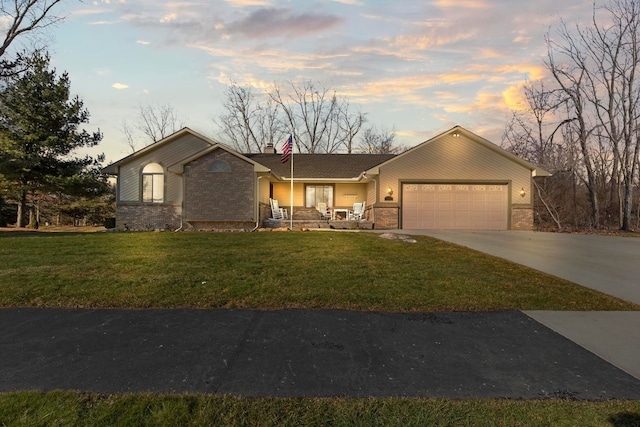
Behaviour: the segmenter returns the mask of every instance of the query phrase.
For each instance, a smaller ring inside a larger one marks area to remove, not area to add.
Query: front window
[[[143,202],[152,203],[162,203],[164,200],[164,171],[161,165],[156,163],[152,163],[145,166],[142,172],[142,198]]]
[[[326,203],[327,206],[333,206],[333,186],[325,185],[306,185],[306,207],[313,208],[317,207],[318,203]]]

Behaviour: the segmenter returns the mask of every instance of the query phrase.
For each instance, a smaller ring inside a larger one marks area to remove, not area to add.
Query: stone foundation
[[[181,207],[167,204],[141,204],[143,203],[127,204],[119,203],[116,208],[116,229],[121,230],[176,230],[181,226],[180,219],[180,215]]]
[[[192,221],[185,223],[183,229],[186,231],[252,231],[256,226],[256,224],[252,222],[217,221]]]
[[[293,230],[299,230],[303,228],[310,229],[326,229],[365,230],[369,230],[373,229],[374,225],[373,223],[365,220],[357,221],[350,221],[338,220],[334,221],[328,220],[293,220]],[[290,220],[281,220],[267,219],[263,221],[263,227],[267,229],[273,229],[288,228],[292,225]]]

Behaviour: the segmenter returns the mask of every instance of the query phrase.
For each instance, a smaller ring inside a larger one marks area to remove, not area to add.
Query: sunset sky
[[[368,113],[369,124],[397,131],[397,141],[410,147],[458,124],[499,144],[511,108],[516,108],[522,83],[544,77],[545,35],[561,18],[568,22],[589,21],[592,11],[592,0],[345,0],[323,1],[269,0],[164,1],[160,0],[105,0],[80,2],[69,1],[57,11],[68,18],[50,31],[49,49],[56,70],[69,72],[73,92],[81,97],[92,116],[87,130],[102,129],[105,138],[95,152],[104,152],[109,163],[130,153],[121,130],[124,122],[135,123],[138,105],[171,104],[188,127],[212,138],[219,139],[212,118],[220,114],[225,89],[230,82],[256,87],[256,94],[276,83],[314,81],[348,98],[352,108]]]

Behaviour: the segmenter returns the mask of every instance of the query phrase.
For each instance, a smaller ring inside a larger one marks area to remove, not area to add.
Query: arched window
[[[162,203],[164,200],[164,170],[161,165],[154,163],[150,163],[145,166],[142,171],[142,201],[148,203]]]
[[[208,171],[211,172],[231,172],[231,166],[225,161],[221,160],[217,160],[210,164]]]

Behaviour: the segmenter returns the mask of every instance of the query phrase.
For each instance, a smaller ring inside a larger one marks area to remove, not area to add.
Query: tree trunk
[[[21,193],[20,202],[19,200],[18,208],[16,226],[18,228],[24,228],[26,224],[25,218],[26,220],[27,204],[27,193],[24,189]]]
[[[631,231],[631,227],[632,205],[633,201],[632,197],[632,193],[633,185],[624,185],[624,200],[622,221],[621,226],[621,230],[627,231]]]

